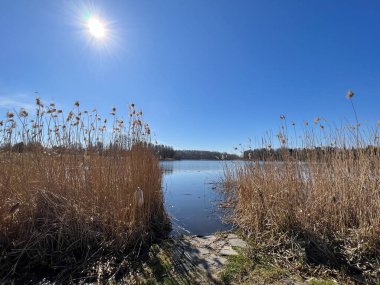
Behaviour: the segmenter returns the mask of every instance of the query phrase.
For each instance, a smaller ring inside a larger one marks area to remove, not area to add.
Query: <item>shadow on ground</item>
[[[177,238],[168,240],[159,246],[155,245],[151,250],[150,257],[143,271],[143,280],[145,279],[147,284],[154,284],[158,283],[167,284],[221,284],[217,278],[217,271],[211,264],[209,254],[202,256],[202,249],[196,248],[192,246],[189,240]]]
[[[233,246],[242,247],[246,246],[245,242],[240,239],[235,235],[231,234],[225,235],[214,235],[201,237],[199,236],[186,236],[170,238],[159,244],[153,245],[148,255],[147,260],[140,269],[132,277],[136,282],[136,284],[224,284],[220,280],[221,274],[227,261],[227,256],[232,255],[238,255]]]

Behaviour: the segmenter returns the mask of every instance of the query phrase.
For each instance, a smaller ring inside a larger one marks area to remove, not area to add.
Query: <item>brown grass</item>
[[[252,238],[282,263],[290,263],[292,267],[303,258],[306,262],[341,270],[345,274],[363,274],[367,280],[380,280],[380,203],[380,152],[377,126],[371,132],[360,132],[359,126],[346,128],[338,131],[315,125],[306,127],[302,141],[303,149],[291,150],[286,126],[281,128],[278,138],[281,146],[276,157],[269,151],[259,160],[250,160],[225,170],[224,180],[226,194],[233,206],[232,222],[248,236]]]
[[[111,111],[112,119],[109,123],[97,114],[95,110],[91,112],[81,111],[77,101],[73,111],[66,115],[52,104],[46,107],[37,99],[36,115],[30,116],[24,109],[17,113],[8,113],[6,119],[0,122],[0,140],[2,147],[0,154],[0,269],[3,278],[30,278],[32,272],[47,270],[56,275],[64,276],[74,271],[79,272],[93,262],[105,257],[134,257],[153,238],[165,232],[169,224],[163,205],[161,186],[162,175],[158,161],[148,148],[143,146],[150,141],[150,127],[142,122],[142,113],[136,112],[133,103],[130,107],[129,122],[125,123],[122,118],[117,117],[115,107]]]

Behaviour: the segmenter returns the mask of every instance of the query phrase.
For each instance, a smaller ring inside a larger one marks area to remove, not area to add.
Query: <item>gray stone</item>
[[[246,248],[247,247],[247,243],[241,239],[239,238],[229,239],[229,244],[234,247]]]
[[[208,235],[210,236],[205,236],[201,238],[199,238],[200,243],[201,243],[207,246],[211,246],[209,245],[217,240],[216,236],[212,235]]]
[[[238,252],[234,250],[231,246],[226,246],[220,250],[220,254],[222,255],[229,256],[234,255],[238,255]]]
[[[240,237],[238,235],[234,234],[228,234],[227,239],[237,239]]]
[[[197,280],[202,277],[207,281],[213,280],[211,284],[216,280],[219,280],[223,268],[227,262],[227,256],[238,255],[238,252],[232,248],[232,246],[240,247],[242,248],[247,247],[247,243],[234,234],[217,234],[219,235],[197,236],[183,236],[175,241],[177,246],[175,249],[178,260],[177,259],[179,265],[178,270],[184,270],[188,272],[193,272],[196,276]],[[210,284],[210,283],[205,282],[199,284]],[[198,268],[198,273],[195,272]]]
[[[217,238],[215,235],[207,235],[209,236],[205,236],[200,239],[215,241]]]
[[[208,255],[210,254],[210,250],[204,247],[200,247],[196,249],[198,250],[200,255]]]
[[[215,255],[213,255],[208,258],[211,259],[212,259],[214,265],[220,268],[224,266],[227,261],[228,260],[224,257]]]
[[[211,246],[209,247],[212,247],[212,249],[217,250],[221,249],[228,244],[227,243],[225,240],[218,240],[213,243],[209,245]]]

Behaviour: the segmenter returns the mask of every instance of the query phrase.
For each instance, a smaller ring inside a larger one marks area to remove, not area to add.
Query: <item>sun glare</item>
[[[101,58],[110,56],[114,57],[121,47],[120,29],[115,18],[104,9],[95,5],[94,0],[86,0],[84,1],[68,1],[68,22],[75,27],[77,34],[78,40],[80,40],[84,48],[92,50],[91,55],[95,54]]]
[[[87,27],[90,34],[92,36],[96,39],[102,39],[105,37],[106,33],[106,31],[104,23],[99,19],[95,17],[92,17],[87,20]]]

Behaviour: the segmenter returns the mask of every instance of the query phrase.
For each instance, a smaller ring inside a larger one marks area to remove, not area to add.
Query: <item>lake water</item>
[[[222,216],[225,215],[225,211],[217,206],[223,199],[216,189],[217,185],[223,173],[223,166],[227,163],[232,162],[218,161],[196,161],[184,160],[182,161],[164,161],[160,163],[164,171],[163,187],[166,209],[172,220],[173,234],[179,234],[208,235],[223,230],[227,230],[232,227],[222,222]]]

